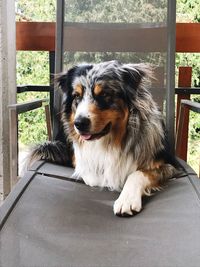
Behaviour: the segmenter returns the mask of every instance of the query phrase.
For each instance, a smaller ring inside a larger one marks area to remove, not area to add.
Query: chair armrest
[[[18,153],[18,129],[17,125],[18,121],[18,115],[44,106],[45,108],[46,121],[48,137],[49,140],[52,140],[52,130],[50,113],[49,106],[49,100],[47,99],[40,99],[36,100],[24,103],[14,104],[8,106],[9,112],[10,143],[10,162],[11,162],[10,166],[11,180],[10,185],[11,183],[11,188],[17,183],[18,179],[18,161],[17,157]]]
[[[189,112],[190,110],[194,112],[200,113],[200,103],[183,99],[185,100],[181,100],[180,107],[179,117],[178,120],[176,138],[176,155],[183,159],[183,160],[187,161],[187,154],[185,155],[183,155],[182,150],[183,142],[186,142],[187,145],[188,141],[189,140],[184,140],[184,133],[185,129],[184,128],[184,123],[187,115],[188,116],[189,116]],[[199,169],[199,178],[200,176],[200,167]]]
[[[24,103],[14,104],[8,106],[9,110],[15,110],[17,114],[19,114],[29,111],[36,109],[40,107],[41,107],[46,104],[47,106],[49,101],[48,99],[38,99],[40,100],[36,100]]]
[[[188,100],[181,100],[181,105],[186,107],[195,112],[200,113],[200,103]]]
[[[35,92],[50,92],[50,86],[48,85],[21,85],[19,86],[18,84],[17,89],[17,93],[30,92],[30,91]]]

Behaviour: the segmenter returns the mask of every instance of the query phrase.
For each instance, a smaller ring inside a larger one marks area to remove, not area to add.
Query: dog
[[[148,89],[153,75],[152,67],[145,63],[135,64],[123,64],[117,61],[110,61],[96,64],[81,64],[73,67],[66,72],[59,75],[56,79],[58,87],[62,89],[63,95],[61,118],[63,129],[65,135],[62,142],[58,141],[47,143],[40,145],[34,149],[31,156],[31,160],[45,159],[51,162],[68,165],[70,164],[71,151],[69,144],[71,143],[73,147],[73,165],[75,168],[74,176],[82,178],[85,183],[90,186],[106,187],[112,190],[120,192],[118,199],[114,203],[113,210],[115,215],[124,216],[132,216],[141,211],[142,207],[142,195],[148,195],[154,190],[158,190],[171,178],[176,174],[176,165],[173,157],[169,155],[169,150],[166,139],[166,132],[164,124],[163,116]]]

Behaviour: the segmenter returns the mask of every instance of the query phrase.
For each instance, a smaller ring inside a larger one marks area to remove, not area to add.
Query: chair
[[[59,166],[38,160],[18,183],[1,208],[0,218],[1,234],[0,266],[134,266],[181,266],[199,266],[200,256],[200,233],[199,229],[200,217],[200,182],[191,168],[182,161],[180,161],[186,172],[186,176],[176,179],[170,180],[164,191],[156,193],[150,198],[144,198],[144,208],[142,212],[133,218],[118,218],[112,214],[112,205],[118,194],[104,189],[91,188],[71,178],[74,169],[64,166]],[[138,3],[131,12],[135,11],[131,23],[122,23],[122,19],[111,16],[113,10],[117,1],[104,1],[98,6],[99,1],[82,1],[58,0],[57,12],[57,39],[56,72],[61,72],[63,68],[79,61],[102,60],[117,58],[129,61],[135,59],[142,58],[151,62],[159,59],[160,63],[157,69],[157,75],[164,80],[152,88],[153,94],[160,93],[157,99],[166,116],[166,123],[169,133],[168,137],[172,151],[174,146],[174,49],[175,7],[174,1],[162,1],[162,7],[158,7],[156,1],[144,1],[145,11],[141,12],[140,20],[134,22],[134,16],[141,7]],[[54,107],[54,139],[58,132],[59,122],[60,93],[56,91]],[[100,11],[97,15],[97,21],[90,20],[95,9],[102,11],[105,6],[106,15],[103,22]],[[124,12],[128,12],[130,8],[129,4],[134,5],[135,1],[127,1],[127,8]],[[158,20],[148,23],[147,19],[152,19],[156,16]],[[162,86],[162,93],[157,89]],[[119,2],[119,16],[121,11]]]

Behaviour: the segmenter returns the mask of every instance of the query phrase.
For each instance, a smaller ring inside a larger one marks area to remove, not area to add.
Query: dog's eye
[[[99,95],[102,97],[107,97],[109,95],[105,92],[103,92]]]
[[[79,93],[75,92],[72,96],[73,98],[73,102],[76,107],[81,101],[82,97]]]
[[[76,92],[72,95],[73,97],[73,99],[80,99],[81,97],[81,95],[77,92]]]
[[[110,96],[110,94],[108,92],[104,91],[102,91],[99,95],[99,97],[106,98]]]

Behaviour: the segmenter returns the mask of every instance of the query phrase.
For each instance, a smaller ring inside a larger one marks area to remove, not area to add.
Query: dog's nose
[[[74,123],[77,129],[81,131],[88,131],[90,126],[90,119],[86,117],[79,116],[77,119],[76,118]]]

